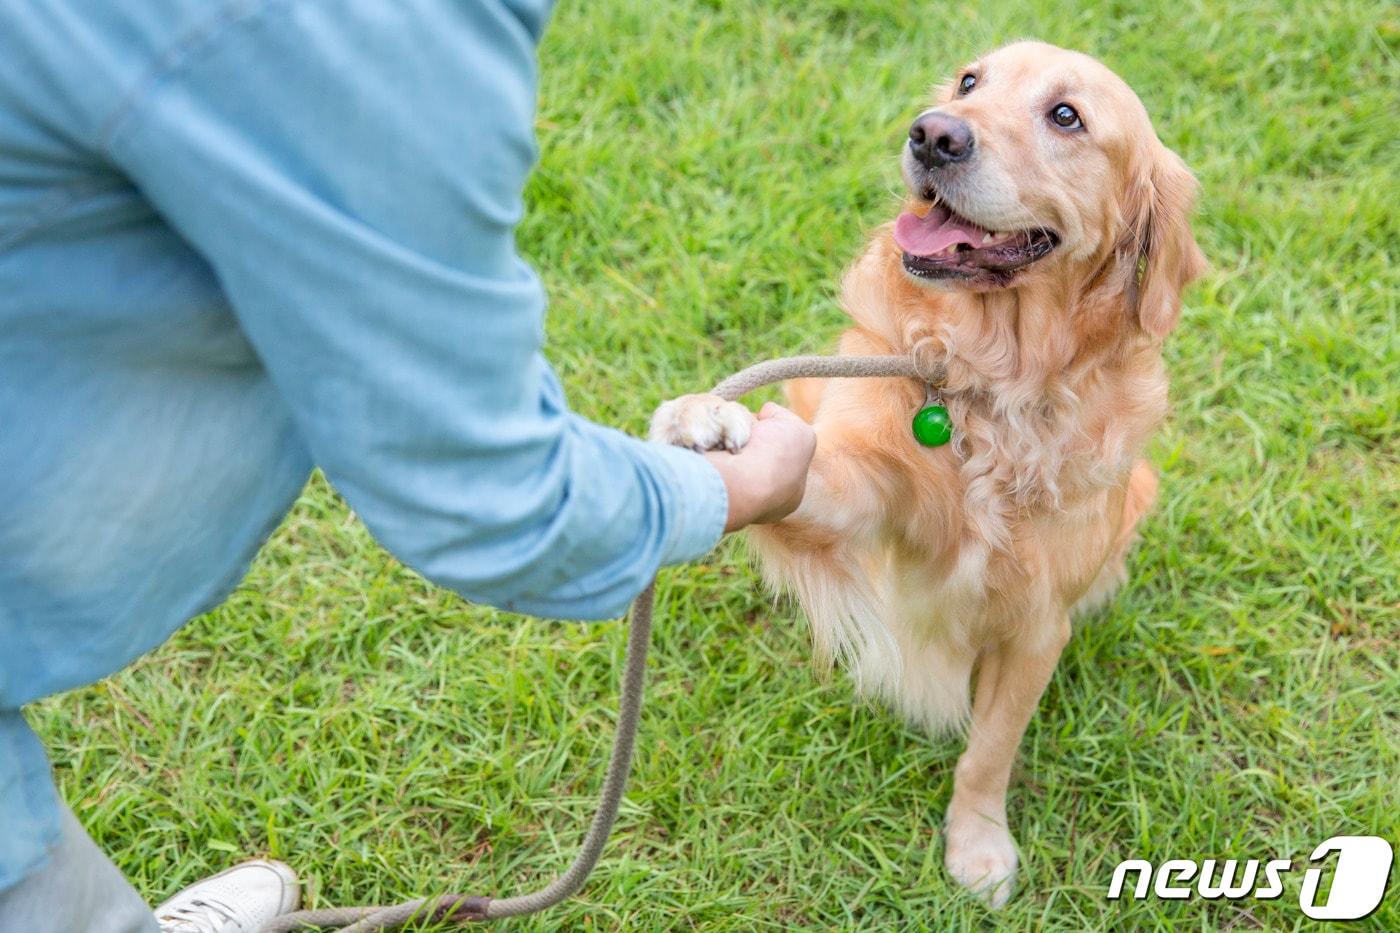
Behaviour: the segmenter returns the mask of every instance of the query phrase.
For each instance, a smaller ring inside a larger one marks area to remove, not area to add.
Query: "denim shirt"
[[[577,618],[616,617],[660,566],[704,554],[721,534],[728,502],[717,471],[695,453],[644,443],[572,415],[541,349],[545,301],[539,280],[513,247],[525,179],[534,159],[535,50],[550,4],[542,0],[16,0],[0,5],[0,890],[39,865],[57,830],[57,801],[44,753],[20,714],[21,705],[112,673],[224,598],[319,465],[382,544],[426,577],[471,599],[537,615]]]

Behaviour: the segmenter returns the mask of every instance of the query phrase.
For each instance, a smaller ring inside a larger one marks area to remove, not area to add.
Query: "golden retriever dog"
[[[815,426],[818,444],[804,500],[789,518],[751,533],[769,581],[796,594],[809,620],[818,657],[843,661],[862,694],[883,699],[928,733],[967,731],[945,819],[945,866],[954,879],[997,907],[1009,898],[1018,860],[1006,813],[1006,795],[1017,748],[1068,639],[1072,616],[1103,603],[1126,578],[1125,555],[1157,491],[1155,473],[1141,457],[1145,443],[1168,407],[1161,344],[1178,321],[1182,288],[1205,268],[1188,221],[1197,185],[1182,161],[1162,144],[1136,94],[1104,65],[1085,55],[1031,41],[996,50],[956,73],[913,124],[901,158],[909,195],[897,220],[880,228],[843,279],[843,305],[855,324],[839,341],[841,354],[910,354],[931,372],[947,369],[942,395],[954,428],[950,444],[923,447],[911,433],[911,419],[932,393],[915,379],[801,380],[788,386],[789,403]],[[743,408],[708,396],[687,396],[659,409],[652,436],[691,445],[703,435],[724,447]]]

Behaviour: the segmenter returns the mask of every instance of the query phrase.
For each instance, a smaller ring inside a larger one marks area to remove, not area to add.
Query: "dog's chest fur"
[[[949,375],[944,399],[956,429],[950,454],[955,463],[963,538],[996,552],[1010,552],[1018,538],[1017,525],[1065,516],[1122,484],[1150,434],[1165,413],[1167,383],[1158,352],[1152,346],[1099,345],[1062,323],[1037,325],[1024,306],[1013,309],[982,308],[970,314],[952,315],[902,341],[911,353],[939,362]]]
[[[925,632],[971,647],[989,637],[1003,637],[1024,613],[998,606],[998,593],[1011,591],[1048,604],[1090,587],[1116,530],[1122,490],[1144,443],[1165,410],[1166,379],[1155,351],[1138,355],[1084,354],[1059,364],[1044,353],[1056,347],[1048,337],[1027,351],[1011,328],[991,329],[982,318],[975,333],[946,326],[924,339],[901,341],[908,352],[928,354],[949,373],[944,399],[956,429],[952,444],[903,462],[916,472],[921,508],[910,510],[895,538],[892,577],[907,581],[908,594],[894,598],[905,607],[892,615],[908,620],[924,617]]]

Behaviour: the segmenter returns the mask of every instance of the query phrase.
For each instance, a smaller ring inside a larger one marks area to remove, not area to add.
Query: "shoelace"
[[[189,905],[180,907],[170,913],[159,917],[161,933],[234,933],[225,929],[227,924],[234,923],[236,932],[245,930],[242,923],[238,921],[236,911],[224,902],[206,898],[192,901]],[[165,922],[175,921],[172,925]]]

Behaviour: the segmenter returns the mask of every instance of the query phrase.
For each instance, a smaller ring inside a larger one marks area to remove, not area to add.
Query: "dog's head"
[[[959,71],[911,126],[901,161],[912,199],[892,229],[907,275],[955,289],[985,291],[1024,286],[1046,276],[1121,287],[1143,330],[1161,338],[1176,324],[1181,288],[1204,269],[1204,260],[1192,237],[1189,216],[1197,184],[1181,160],[1160,142],[1138,97],[1122,80],[1093,58],[1037,42],[1020,42],[1004,47]]]

